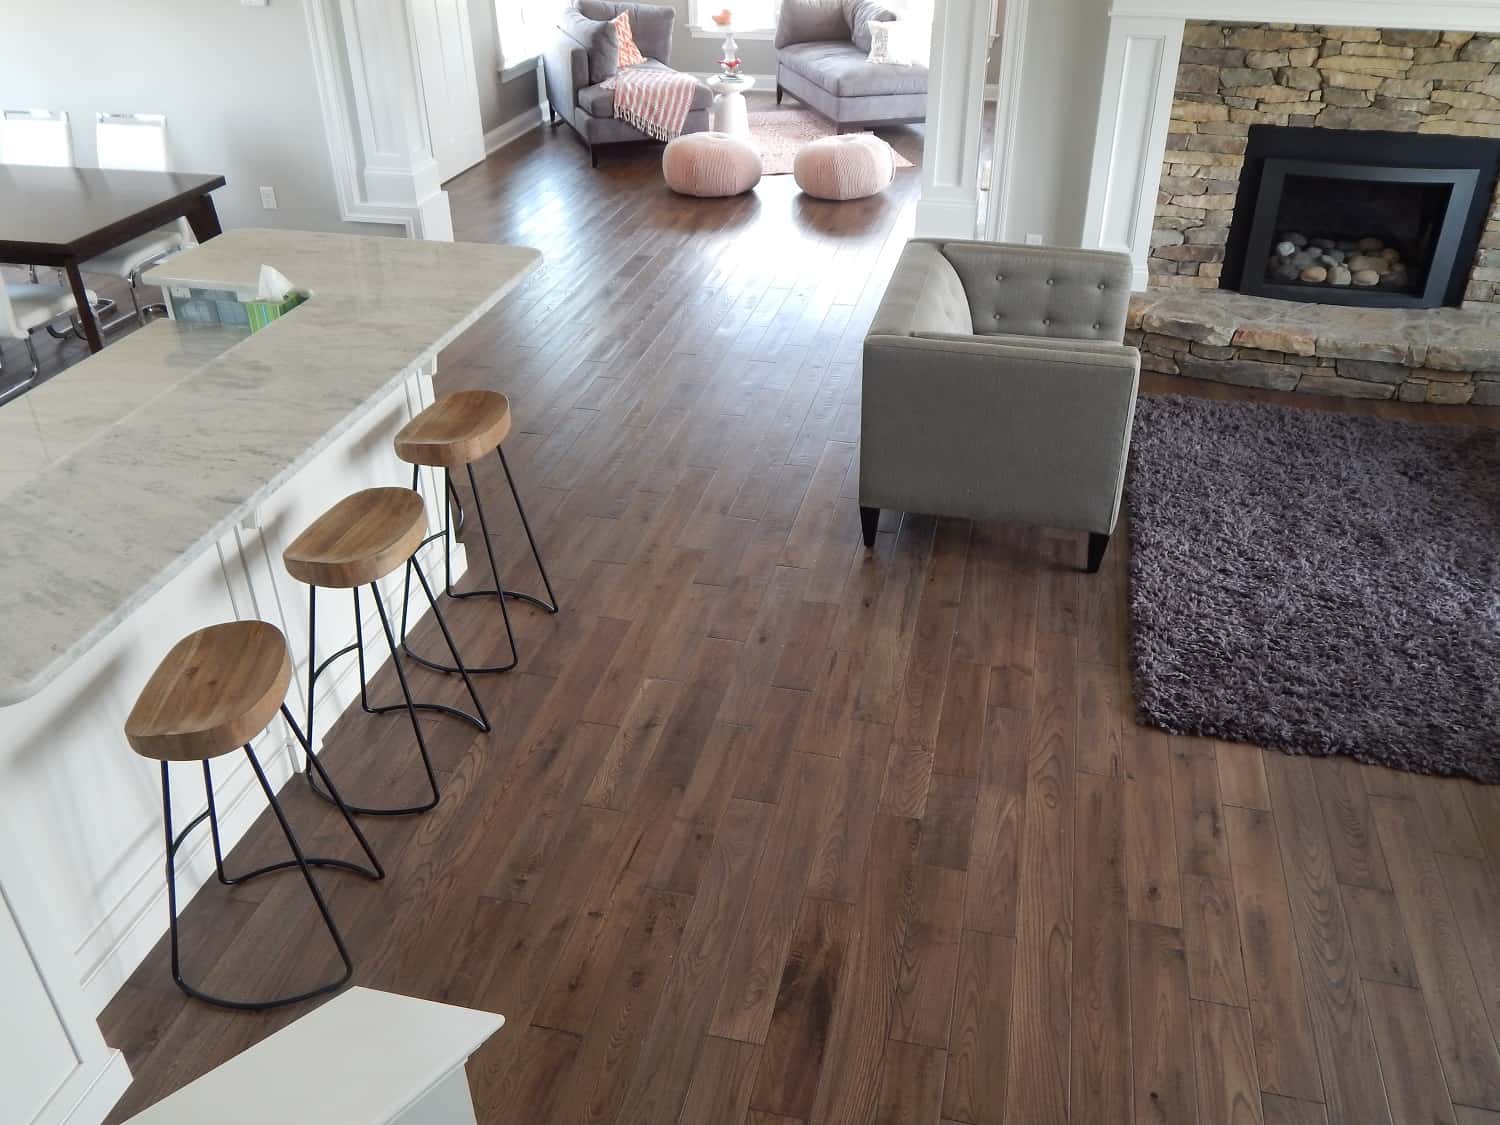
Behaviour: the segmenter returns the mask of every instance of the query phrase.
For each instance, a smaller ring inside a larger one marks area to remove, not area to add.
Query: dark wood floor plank
[[[1225,804],[1257,809],[1270,809],[1270,800],[1263,762],[1263,753],[1259,748],[1243,744],[1219,741],[1214,746],[1221,800]]]
[[[1375,981],[1415,988],[1418,984],[1415,967],[1396,899],[1391,892],[1361,886],[1344,886],[1341,892],[1361,978],[1367,981]]]
[[[1181,882],[1171,784],[1172,766],[1167,737],[1162,731],[1133,726],[1127,731],[1125,766],[1126,861],[1124,867],[1129,915],[1133,919],[1179,928],[1183,922]]]
[[[1335,877],[1331,852],[1309,759],[1274,754],[1266,765],[1276,829],[1322,1076],[1325,1102],[1332,1122],[1390,1122],[1390,1116],[1358,971],[1356,956]]]
[[[850,936],[854,908],[846,903],[806,899],[780,979],[751,1105],[759,1110],[804,1120],[811,1112],[823,1061],[832,1029],[832,1012]]]
[[[1169,739],[1172,800],[1176,821],[1175,836],[1181,869],[1184,874],[1219,879],[1229,878],[1229,861],[1223,822],[1224,814],[1219,794],[1217,765],[1213,743],[1207,740],[1174,736]]]
[[[772,816],[767,843],[755,874],[743,925],[735,938],[710,1031],[714,1036],[763,1044],[771,1022],[780,981],[823,826],[820,818],[845,770],[842,762],[822,756],[795,755],[788,774],[789,794]]]
[[[1385,1089],[1389,1097],[1391,1117],[1398,1122],[1422,1122],[1434,1125],[1452,1125],[1456,1119],[1445,1088],[1442,1070],[1419,991],[1401,986],[1371,982],[1365,988],[1373,1031],[1385,1077]]]
[[[1038,635],[1038,695],[1034,711],[1027,716],[1023,748],[1028,766],[1020,866],[1016,964],[1008,1063],[1006,1120],[1045,1122],[1066,1120],[1070,1080],[1069,1071],[1072,1018],[1070,978],[1071,962],[1075,751],[1077,700],[1076,646],[1072,638]]]
[[[930,779],[929,791],[922,823],[921,861],[925,864],[962,871],[968,869],[973,838],[978,782],[969,778],[933,773]]]
[[[989,669],[988,690],[994,692],[990,704],[1025,709],[1031,704],[1035,671],[1035,635],[1037,630],[1039,577],[1032,552],[1036,538],[1027,529],[979,522],[974,526],[965,585],[966,594],[961,605],[953,659]]]
[[[965,879],[963,871],[918,864],[908,917],[903,919],[895,955],[893,1005],[889,1031],[891,1039],[937,1047],[947,1047],[959,954]]]
[[[887,1046],[883,1062],[879,1098],[871,1125],[932,1125],[939,1119],[945,1068],[946,1052],[939,1048],[894,1041]]]
[[[1019,865],[1027,794],[1026,716],[1020,712],[1004,708],[991,708],[987,715],[979,759],[979,779],[965,905],[965,928],[1012,937],[1016,935],[1016,916],[1020,890]]]
[[[1390,884],[1383,855],[1370,818],[1369,801],[1365,784],[1365,771],[1371,769],[1347,759],[1333,758],[1319,764],[1315,779],[1332,850],[1337,877],[1340,884],[1390,890]]]
[[[1477,982],[1463,943],[1457,920],[1417,806],[1411,802],[1381,797],[1371,799],[1372,810],[1411,947],[1421,990],[1453,1102],[1483,1108],[1500,1109],[1500,1061]]]
[[[1129,976],[1134,1118],[1135,1125],[1190,1125],[1199,1121],[1186,953],[1180,930],[1132,920],[1129,924]]]
[[[1081,772],[1076,779],[1072,964],[1072,1024],[1070,1120],[1105,1124],[1124,1120],[1132,1112],[1126,895],[1123,874],[1125,859],[1123,778]]]
[[[894,1009],[893,951],[907,922],[915,895],[920,823],[882,813],[876,819],[839,988],[834,1000],[828,1049],[825,1054],[808,1125],[868,1125],[878,1106],[889,1029]]]
[[[1001,1125],[1004,1114],[1006,1070],[999,1062],[1007,1057],[1014,961],[1014,939],[1004,936],[967,930],[962,935],[953,1018],[947,1046],[947,1068],[943,1091],[942,1111],[945,1118],[980,1125]]]
[[[770,809],[756,802],[730,801],[714,841],[705,872],[686,923],[678,950],[662,989],[660,1002],[640,1045],[639,1055],[616,1121],[621,1125],[653,1125],[675,1118],[681,1108],[710,1021],[730,948],[730,942],[741,923],[753,874],[765,842]]]
[[[1257,1076],[1255,1046],[1248,1013],[1243,1009],[1195,1000],[1191,1002],[1194,1034],[1198,1104],[1202,1121],[1236,1125],[1262,1125],[1263,1118],[1260,1086],[1264,1083]]]
[[[1223,814],[1233,861],[1233,882],[1253,1029],[1254,1054],[1262,1090],[1313,1101],[1323,1101],[1324,1090],[1305,986],[1299,965],[1292,910],[1282,869],[1274,818],[1264,811],[1227,807]]]
[[[933,772],[968,778],[978,778],[984,741],[990,671],[988,666],[953,659],[949,667],[933,763]]]
[[[1493,1028],[1500,1025],[1500,930],[1494,922],[1500,915],[1500,890],[1496,886],[1493,870],[1483,861],[1469,857],[1439,855],[1438,861],[1469,960],[1480,988],[1481,994]]]
[[[1129,692],[1125,671],[1120,666],[1091,663],[1081,663],[1079,673],[1078,767],[1084,771],[1119,777],[1125,770],[1126,739],[1133,725],[1126,702]]]
[[[1262,1097],[1265,1125],[1327,1125],[1326,1107],[1320,1103],[1310,1102],[1265,1093]]]
[[[754,1044],[710,1036],[705,1041],[697,1062],[678,1121],[682,1125],[716,1122],[738,1125],[746,1116],[759,1061],[760,1047]]]

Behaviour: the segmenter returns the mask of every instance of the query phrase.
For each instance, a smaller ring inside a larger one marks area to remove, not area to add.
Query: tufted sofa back
[[[1132,280],[1132,264],[1127,254],[982,242],[944,241],[935,244],[957,274],[967,299],[974,334],[1108,340],[1119,343],[1123,338]]]

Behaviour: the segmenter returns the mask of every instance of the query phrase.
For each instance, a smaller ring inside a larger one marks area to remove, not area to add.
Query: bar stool
[[[409,421],[393,439],[398,458],[413,465],[413,489],[417,488],[421,466],[443,469],[445,498],[443,528],[425,538],[421,546],[440,538],[444,541],[444,595],[452,599],[498,597],[510,649],[510,660],[505,664],[471,668],[474,673],[501,673],[515,668],[518,662],[516,642],[506,603],[507,599],[525,602],[553,615],[559,608],[501,444],[513,424],[507,396],[488,390],[464,390],[440,398]],[[547,599],[505,588],[501,582],[473,466],[492,449],[498,456],[547,594]],[[462,505],[452,482],[452,470],[462,468],[467,472],[494,587],[460,592],[453,590],[451,554],[453,511],[457,508],[459,530],[465,521]],[[451,672],[457,669],[413,653],[406,643],[407,606],[410,582],[403,594],[402,644],[406,652],[420,663],[435,670]]]
[[[353,962],[310,868],[323,867],[347,870],[373,880],[383,879],[385,871],[283,702],[292,672],[285,636],[270,623],[251,620],[209,626],[180,640],[159,664],[127,717],[124,734],[135,753],[160,762],[170,928],[171,972],[178,986],[191,997],[231,1009],[262,1010],[294,1003],[341,988],[352,976]],[[344,966],[339,979],[307,991],[263,1001],[228,999],[210,994],[186,982],[181,971],[174,858],[188,835],[207,818],[210,827],[217,878],[223,885],[236,885],[269,873],[296,867],[301,871]],[[249,741],[268,726],[279,711],[283,715],[370,863],[369,868],[341,859],[307,858]],[[209,762],[242,748],[295,857],[233,876],[226,874]],[[201,762],[207,807],[175,835],[172,816],[169,762]]]
[[[347,806],[354,812],[369,815],[401,815],[424,812],[436,806],[440,795],[436,776],[417,715],[418,710],[439,712],[464,720],[481,732],[492,729],[429,583],[413,558],[426,533],[426,515],[421,497],[414,491],[396,487],[375,487],[349,495],[320,516],[283,551],[283,562],[290,575],[309,586],[309,629],[306,746],[312,746],[316,680],[330,663],[352,651],[357,653],[361,707],[368,714],[384,714],[404,709],[409,716],[432,797],[423,804],[394,807]],[[454,661],[453,670],[462,676],[477,714],[441,704],[413,701],[393,630],[376,582],[404,565],[408,585],[414,569]],[[401,689],[403,702],[374,707],[369,702],[364,652],[360,586],[370,588]],[[320,587],[352,590],[356,631],[356,640],[316,664],[317,592]],[[314,794],[331,801],[331,793],[323,793],[310,770],[306,776]]]

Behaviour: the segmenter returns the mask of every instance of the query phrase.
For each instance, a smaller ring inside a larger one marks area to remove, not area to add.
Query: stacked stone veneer
[[[1187,23],[1148,264],[1154,288],[1218,288],[1250,127],[1257,124],[1500,137],[1500,37],[1457,32],[1389,30],[1280,24],[1225,24],[1194,21]],[[1500,201],[1496,199],[1466,291],[1465,304],[1500,304]]]

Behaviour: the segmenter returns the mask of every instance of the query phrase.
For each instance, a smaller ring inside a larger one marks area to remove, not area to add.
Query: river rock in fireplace
[[[1267,264],[1267,278],[1278,283],[1392,289],[1408,288],[1409,275],[1400,250],[1375,237],[1337,239],[1328,237],[1309,237],[1300,232],[1288,231],[1280,234]]]

